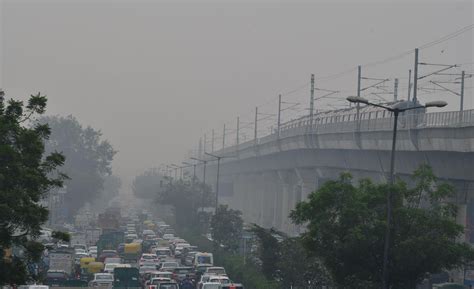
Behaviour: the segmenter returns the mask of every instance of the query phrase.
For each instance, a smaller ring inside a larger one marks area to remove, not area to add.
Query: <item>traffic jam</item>
[[[80,232],[73,232],[69,244],[62,242],[44,244],[46,248],[43,259],[46,275],[43,284],[50,287],[63,287],[116,288],[170,289],[241,289],[244,285],[235,283],[228,277],[225,268],[214,263],[213,253],[200,251],[198,247],[177,236],[176,231],[162,220],[152,218],[146,214],[129,213],[121,217],[120,208],[113,207],[108,209],[98,217],[98,224],[103,228],[86,228]]]

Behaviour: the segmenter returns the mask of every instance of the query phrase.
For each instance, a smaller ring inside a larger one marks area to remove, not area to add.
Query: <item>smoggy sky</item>
[[[361,63],[364,77],[389,78],[388,90],[392,89],[393,78],[400,77],[399,97],[406,97],[408,70],[413,68],[413,54],[407,54],[393,61],[376,65],[364,65],[396,55],[430,42],[473,23],[473,1],[465,1],[166,1],[34,1],[4,0],[1,5],[1,31],[0,85],[10,97],[26,99],[27,95],[40,91],[49,96],[48,114],[75,115],[81,123],[99,129],[118,151],[112,168],[126,183],[138,173],[149,167],[155,167],[162,163],[180,163],[189,149],[195,149],[200,138],[205,134],[210,140],[210,130],[216,128],[216,147],[222,143],[222,127],[225,122],[228,128],[227,142],[234,141],[235,117],[241,116],[242,127],[248,126],[242,133],[252,138],[253,132],[247,122],[252,121],[255,105],[264,113],[275,113],[277,95],[282,92],[284,101],[301,103],[297,108],[302,114],[308,106],[310,73],[316,74],[316,87],[340,91],[339,98],[355,94],[357,72],[352,69]],[[473,72],[473,29],[456,37],[420,51],[420,61],[452,64],[463,63],[462,67],[455,70]],[[428,94],[419,92],[421,101],[443,99],[449,102],[448,111],[459,108],[459,97],[445,93]],[[316,101],[317,109],[327,109],[332,105],[339,107],[347,104],[333,99]],[[474,106],[471,79],[466,82],[466,109]],[[275,120],[262,121],[261,134],[265,133]],[[291,119],[297,112],[284,110],[283,121]],[[348,72],[335,78],[322,78],[342,71]],[[422,67],[424,73],[430,71],[431,67]]]

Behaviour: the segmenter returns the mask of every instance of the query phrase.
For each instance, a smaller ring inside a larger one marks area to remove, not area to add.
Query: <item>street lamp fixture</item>
[[[424,105],[410,106],[413,102],[406,101],[398,103],[393,106],[388,106],[372,103],[365,98],[358,96],[350,96],[345,99],[352,103],[360,103],[386,109],[394,114],[394,121],[392,142],[390,166],[390,173],[389,184],[392,186],[394,183],[394,166],[396,147],[396,143],[398,119],[399,113],[419,108],[438,107],[443,107],[447,105],[447,102],[443,101],[436,101],[428,102]],[[389,289],[388,279],[389,281],[388,263],[389,253],[392,216],[392,191],[394,187],[390,187],[387,196],[387,225],[385,234],[383,264],[383,289]]]
[[[195,158],[196,157],[191,157],[190,159],[197,161],[201,163],[203,163],[204,167],[203,168],[203,183],[205,186],[206,180],[206,168],[207,160]]]
[[[216,202],[215,208],[217,214],[218,203],[219,187],[220,168],[220,160],[224,158],[232,158],[237,156],[220,156],[205,152],[204,152],[205,154],[214,158],[217,159],[217,171],[216,190],[216,195],[215,204]]]

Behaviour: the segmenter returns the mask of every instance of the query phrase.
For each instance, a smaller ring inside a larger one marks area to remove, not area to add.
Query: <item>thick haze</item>
[[[101,130],[119,152],[114,160],[114,171],[127,182],[143,169],[165,163],[180,162],[189,149],[195,149],[199,139],[205,132],[210,138],[210,128],[221,134],[223,122],[233,129],[237,115],[244,121],[252,121],[254,105],[268,104],[260,109],[268,113],[274,113],[276,96],[307,84],[311,73],[319,77],[329,75],[395,55],[425,44],[473,23],[473,2],[394,1],[312,1],[302,2],[250,1],[241,2],[177,1],[7,1],[1,4],[1,59],[0,84],[9,96],[22,97],[40,91],[49,97],[48,114],[75,115],[81,123]],[[473,29],[457,37],[420,51],[420,61],[438,63],[464,63],[463,69],[472,73]],[[363,75],[382,78],[400,77],[400,97],[406,97],[406,79],[413,64],[413,53],[392,62],[363,68]],[[317,86],[341,91],[340,98],[355,93],[356,71],[333,80],[316,81]],[[447,109],[457,110],[459,99],[445,93],[438,95],[419,95],[422,101],[443,98],[450,103]],[[304,87],[285,97],[287,102],[302,102],[306,107],[310,88]],[[473,108],[472,81],[466,83],[466,108]],[[316,102],[317,108],[328,108],[327,101]],[[285,113],[282,118],[287,121],[292,115]]]

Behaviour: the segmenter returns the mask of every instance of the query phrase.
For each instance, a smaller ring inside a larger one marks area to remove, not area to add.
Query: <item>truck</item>
[[[85,239],[87,246],[95,246],[96,244],[99,240],[102,233],[102,230],[99,228],[89,228],[85,229]]]
[[[66,271],[64,272],[70,276],[74,273],[74,252],[69,249],[63,248],[61,249],[53,250],[49,252],[49,270]]]
[[[141,244],[139,243],[128,243],[130,244],[125,244],[123,258],[125,262],[130,263],[136,263],[139,259],[141,255],[142,251]]]
[[[124,233],[121,231],[106,231],[101,235],[98,242],[97,243],[97,255],[100,256],[103,250],[117,250],[119,244],[124,243]]]
[[[114,269],[114,280],[113,287],[114,289],[121,288],[125,288],[129,289],[136,288],[141,288],[139,271],[138,268],[118,268],[118,267]]]

